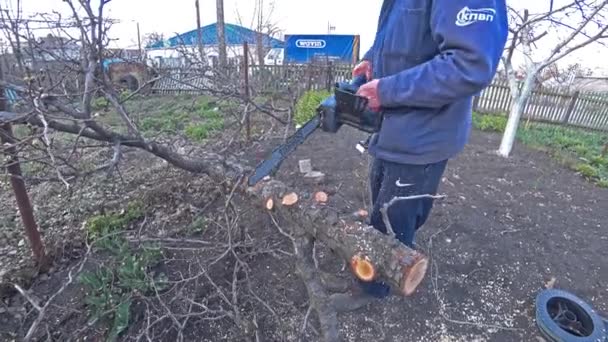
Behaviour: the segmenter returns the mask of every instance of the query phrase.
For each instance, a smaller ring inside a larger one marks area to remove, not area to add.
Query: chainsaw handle
[[[365,74],[361,74],[354,77],[351,82],[351,85],[357,89],[367,82],[367,78],[366,78]]]
[[[336,91],[342,91],[347,92],[352,94],[356,94],[358,90],[363,84],[367,83],[367,79],[366,79],[365,75],[358,75],[353,78],[350,82],[337,82],[335,85]]]

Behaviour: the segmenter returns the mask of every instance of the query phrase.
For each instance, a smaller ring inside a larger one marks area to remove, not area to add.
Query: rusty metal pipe
[[[6,168],[10,176],[10,180],[28,240],[36,262],[43,269],[48,266],[45,248],[41,238],[39,230],[34,217],[32,208],[20,167],[17,149],[14,143],[15,142],[11,122],[0,123],[0,142],[2,142],[2,149],[7,157],[6,164]],[[6,111],[8,108],[6,92],[4,87],[0,86],[0,111]],[[0,67],[0,79],[3,79],[3,73]]]
[[[46,264],[46,255],[44,246],[33,214],[33,210],[31,204],[22,175],[16,148],[13,143],[14,139],[12,130],[12,126],[9,122],[1,125],[0,139],[2,143],[4,151],[8,158],[6,168],[10,176],[10,180],[25,230],[26,235],[28,239],[36,262],[40,265]],[[3,100],[0,100],[0,107],[2,107]]]

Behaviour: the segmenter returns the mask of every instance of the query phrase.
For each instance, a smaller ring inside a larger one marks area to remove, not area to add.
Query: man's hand
[[[378,95],[378,86],[379,80],[373,80],[367,83],[366,83],[359,88],[357,92],[357,95],[365,97],[368,99],[368,106],[371,110],[375,111],[379,111],[381,104]]]
[[[371,62],[365,60],[357,64],[353,70],[352,75],[354,77],[364,74],[366,77],[367,81],[371,81],[372,79],[372,67]]]

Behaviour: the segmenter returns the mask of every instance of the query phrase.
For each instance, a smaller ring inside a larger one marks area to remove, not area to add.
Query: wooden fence
[[[352,65],[329,65],[300,65],[278,66],[270,65],[266,66],[252,65],[245,68],[241,66],[231,68],[224,71],[222,75],[218,75],[212,70],[207,70],[187,68],[171,68],[160,70],[160,78],[152,85],[152,93],[160,94],[203,93],[210,89],[223,88],[222,81],[243,90],[245,78],[244,73],[246,69],[248,74],[247,82],[252,95],[279,93],[294,93],[298,95],[303,91],[308,90],[331,89],[334,83],[351,79]]]
[[[525,105],[523,118],[535,121],[567,125],[596,130],[608,131],[608,93],[586,92],[566,89],[542,87],[534,90]],[[510,89],[506,81],[496,81],[475,98],[474,110],[481,113],[508,114],[513,102]]]
[[[321,65],[310,64],[306,65],[265,66],[253,65],[245,67],[237,66],[227,71],[229,82],[240,89],[245,89],[243,81],[247,79],[250,92],[253,96],[262,94],[287,93],[297,96],[307,90],[331,89],[335,82],[345,81],[351,78],[352,65],[335,64]],[[608,93],[602,93],[575,91],[567,89],[540,87],[533,91],[524,108],[524,119],[567,125],[597,130],[608,131]],[[201,93],[213,86],[214,80],[219,79],[209,70],[181,69],[173,68],[161,70],[161,77],[152,87],[153,93],[162,94]],[[474,110],[481,113],[491,113],[505,115],[509,112],[513,102],[507,81],[495,80],[492,84],[481,92],[474,100]],[[245,69],[249,77],[244,77]]]

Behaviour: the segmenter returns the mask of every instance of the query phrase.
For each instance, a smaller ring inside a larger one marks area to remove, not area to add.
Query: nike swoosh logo
[[[406,187],[413,186],[413,184],[401,183],[400,179],[399,178],[396,182],[396,186],[399,187]]]

